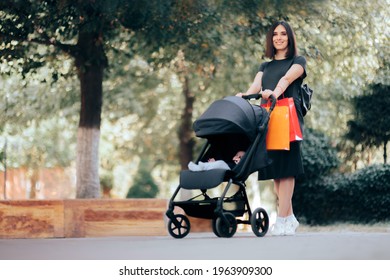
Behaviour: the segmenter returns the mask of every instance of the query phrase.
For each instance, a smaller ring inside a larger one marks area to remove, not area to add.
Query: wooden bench
[[[10,200],[0,201],[0,238],[57,238],[117,236],[135,236],[133,235],[152,236],[167,235],[165,215],[167,207],[167,200],[163,199],[76,199],[72,200]]]

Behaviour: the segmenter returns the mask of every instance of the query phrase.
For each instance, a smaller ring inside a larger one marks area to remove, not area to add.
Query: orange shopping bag
[[[298,117],[295,106],[294,99],[292,98],[284,98],[279,100],[278,99],[277,104],[280,106],[288,106],[289,110],[289,124],[290,138],[290,142],[297,141],[301,141],[304,139],[303,138],[300,126],[298,119]]]
[[[289,120],[289,107],[285,105],[280,105],[277,103],[270,115],[270,119],[268,125],[268,129],[266,137],[266,146],[267,150],[290,150],[290,134],[289,127],[290,129]],[[264,104],[260,106],[262,106],[269,110],[270,104]]]

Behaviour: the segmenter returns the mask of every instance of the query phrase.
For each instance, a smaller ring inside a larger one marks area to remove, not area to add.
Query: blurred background
[[[96,196],[106,198],[170,198],[178,183],[179,172],[199,153],[204,141],[196,138],[192,130],[192,122],[215,100],[247,90],[255,75],[261,62],[265,61],[264,52],[266,32],[275,20],[285,20],[294,28],[300,55],[307,58],[307,77],[305,81],[314,91],[311,109],[306,117],[303,150],[306,175],[298,179],[294,199],[296,215],[307,224],[323,224],[332,221],[349,221],[363,223],[388,221],[390,210],[390,169],[387,158],[390,129],[389,61],[390,57],[390,2],[386,0],[358,1],[347,0],[331,1],[282,1],[228,1],[174,0],[158,1],[35,1],[1,1],[0,10],[0,199],[58,199],[75,198],[77,190],[77,160],[78,130],[89,126],[83,122],[85,73],[90,65],[102,70],[101,90],[97,86],[96,99],[101,98],[101,107],[95,109],[100,119],[92,125],[100,131],[97,156],[99,192]],[[275,200],[271,182],[258,182],[255,174],[248,179],[248,192],[255,205],[263,205],[271,214],[275,209]],[[92,46],[99,46],[99,53],[81,46],[86,34],[93,35]],[[95,89],[88,89],[94,97]]]

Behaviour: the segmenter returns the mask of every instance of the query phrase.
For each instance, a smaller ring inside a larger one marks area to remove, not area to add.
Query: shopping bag
[[[294,99],[292,98],[285,98],[278,100],[277,103],[280,106],[288,106],[289,110],[289,124],[290,138],[290,142],[298,141],[302,141],[303,139],[302,133],[298,119],[298,117],[295,106]]]
[[[268,124],[268,128],[266,136],[266,150],[290,150],[289,121],[289,107],[285,105],[280,105],[277,103],[270,115],[270,119]],[[260,105],[266,108],[269,111],[270,104],[264,104]]]

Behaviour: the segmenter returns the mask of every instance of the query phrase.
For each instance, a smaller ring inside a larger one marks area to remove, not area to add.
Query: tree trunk
[[[181,119],[181,123],[178,134],[179,138],[180,147],[179,154],[179,158],[181,169],[184,170],[188,169],[188,163],[193,159],[193,155],[194,141],[193,136],[192,121],[193,105],[195,100],[195,96],[191,93],[189,85],[189,80],[188,76],[185,76],[184,79],[183,91],[183,95],[185,99],[185,107],[184,107]]]
[[[193,137],[192,121],[193,111],[193,105],[195,101],[195,97],[193,93],[191,93],[189,79],[189,70],[187,65],[185,62],[185,56],[183,51],[179,50],[177,54],[177,63],[176,61],[177,72],[183,85],[182,88],[182,92],[184,99],[184,106],[181,117],[181,123],[178,130],[179,146],[179,162],[182,170],[188,169],[188,164],[193,158],[193,149],[195,143]],[[185,200],[190,199],[193,193],[189,190],[182,189],[180,193],[180,199]]]
[[[80,119],[78,131],[77,146],[76,177],[76,198],[98,198],[101,196],[100,192],[99,169],[99,149],[102,100],[102,93],[103,73],[106,66],[106,57],[102,45],[102,39],[100,34],[85,32],[80,32],[77,51],[75,55],[80,83],[81,93],[81,102]]]
[[[30,190],[29,199],[36,199],[37,197],[37,184],[39,181],[39,172],[38,168],[33,168],[29,173],[30,186],[31,186]]]
[[[386,139],[384,142],[384,156],[383,154],[384,158],[384,164],[387,164],[387,145],[388,141]]]
[[[92,128],[79,127],[78,131],[77,146],[76,176],[76,198],[100,198],[99,164],[99,148],[100,130]]]
[[[193,160],[193,149],[195,143],[193,137],[192,121],[193,105],[195,100],[195,96],[191,93],[189,83],[189,79],[187,75],[184,76],[183,90],[183,94],[185,101],[185,106],[182,113],[181,122],[178,133],[179,139],[179,158],[181,170],[185,170],[188,169],[188,163]],[[185,200],[190,199],[192,195],[192,191],[183,189],[180,193],[180,199]]]

